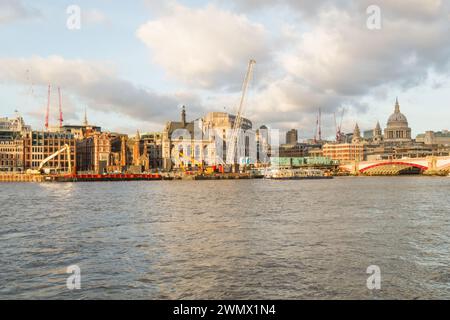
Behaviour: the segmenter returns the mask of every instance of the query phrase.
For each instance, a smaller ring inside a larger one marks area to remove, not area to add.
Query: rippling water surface
[[[319,181],[279,181],[257,180],[223,181],[181,181],[55,184],[0,184],[0,299],[14,298],[51,299],[260,299],[410,299],[450,298],[450,178],[398,177],[397,178],[341,178]],[[381,290],[372,292],[366,288],[366,270],[369,265],[379,265],[382,277]],[[71,291],[66,288],[66,268],[74,263],[81,268],[81,290]]]

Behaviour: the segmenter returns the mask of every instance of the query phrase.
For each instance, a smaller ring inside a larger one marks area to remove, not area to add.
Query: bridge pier
[[[359,161],[355,161],[353,167],[352,174],[354,175],[358,175],[360,174],[359,167]]]
[[[432,157],[427,157],[428,163],[428,170],[426,171],[437,171],[437,158],[434,156],[430,156]]]

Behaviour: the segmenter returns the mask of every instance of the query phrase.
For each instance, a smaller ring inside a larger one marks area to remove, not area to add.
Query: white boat
[[[290,180],[313,179],[329,179],[334,178],[330,175],[327,175],[323,170],[315,169],[289,169],[271,168],[265,175],[265,179],[284,180]]]

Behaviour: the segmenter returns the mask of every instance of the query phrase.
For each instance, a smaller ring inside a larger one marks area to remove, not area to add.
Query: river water
[[[331,180],[299,181],[243,180],[229,181],[180,181],[43,184],[0,184],[0,299],[321,299],[413,299],[450,298],[450,179],[422,177],[343,177]],[[81,290],[69,290],[66,285],[67,266],[76,265],[81,269]],[[381,273],[381,290],[368,290],[366,269],[372,265],[378,266]]]

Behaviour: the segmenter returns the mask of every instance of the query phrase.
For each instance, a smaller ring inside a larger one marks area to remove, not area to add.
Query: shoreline
[[[416,174],[394,175],[334,175],[327,179],[310,179],[306,178],[302,179],[268,179],[260,176],[240,175],[235,174],[231,175],[201,176],[173,176],[157,174],[152,174],[132,175],[128,174],[118,175],[92,175],[66,176],[37,175],[19,174],[12,175],[0,174],[0,183],[66,183],[89,182],[111,182],[156,181],[211,181],[234,180],[274,180],[278,181],[283,180],[333,180],[333,178],[365,178],[388,177],[394,178],[409,177],[440,178],[445,178],[450,177],[450,175],[442,174]]]

